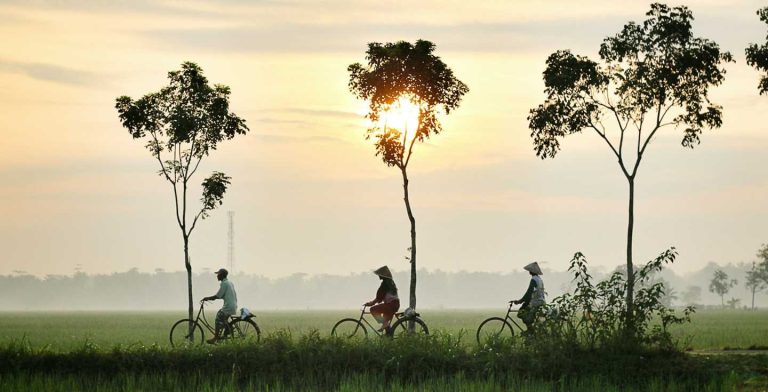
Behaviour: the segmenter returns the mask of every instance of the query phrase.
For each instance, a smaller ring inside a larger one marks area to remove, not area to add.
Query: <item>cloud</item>
[[[305,125],[309,125],[310,123],[306,121],[298,120],[283,119],[273,118],[257,118],[253,120],[254,123],[273,124],[282,124]]]
[[[312,116],[336,117],[337,118],[359,119],[361,116],[355,113],[351,112],[338,110],[318,109],[296,108],[284,108],[266,109],[258,110],[255,112],[268,113],[288,113]]]
[[[94,73],[60,66],[51,64],[20,62],[0,59],[0,72],[20,73],[37,80],[46,81],[77,86],[92,86],[103,83],[102,77]]]
[[[267,143],[296,143],[313,142],[336,143],[347,144],[348,142],[336,137],[319,135],[303,136],[292,136],[273,134],[253,134],[252,136],[261,141]]]
[[[201,3],[196,4],[192,2],[166,2],[154,0],[108,1],[74,0],[64,2],[57,0],[5,0],[3,5],[36,11],[52,11],[69,12],[73,10],[84,13],[104,14],[131,13],[157,15],[203,17],[226,16],[230,14],[214,7],[207,7]]]
[[[373,23],[319,24],[289,23],[251,27],[176,29],[147,30],[142,33],[145,39],[165,48],[190,48],[215,52],[331,52],[364,50],[368,42],[375,41],[413,40],[421,38],[440,42],[442,50],[477,52],[504,52],[513,49],[526,49],[571,47],[589,41],[596,48],[606,33],[618,32],[625,20],[610,20],[603,18],[530,22],[526,21],[503,23],[466,23],[435,25],[428,25],[412,23],[379,24]]]

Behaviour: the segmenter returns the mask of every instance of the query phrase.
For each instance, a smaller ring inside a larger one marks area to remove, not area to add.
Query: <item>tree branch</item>
[[[187,181],[186,178],[183,182],[183,189],[182,210],[182,230],[186,232],[186,214],[187,200],[186,196],[187,192]],[[187,236],[189,235],[188,233]]]
[[[411,140],[410,145],[408,151],[407,157],[404,163],[403,167],[405,168],[407,167],[409,162],[412,155],[412,150],[416,140],[416,137],[415,137]]]
[[[199,156],[197,161],[195,165],[193,170],[192,171],[189,175],[189,178],[191,178],[197,170],[199,166],[200,162],[201,162],[203,157],[201,156]]]
[[[205,208],[203,208],[196,215],[188,232],[187,235],[190,236],[195,227],[199,217],[202,215],[205,210]]]
[[[154,154],[160,165],[161,166],[161,170],[166,179],[171,183],[174,193],[175,210],[177,222],[183,231],[183,225],[179,216],[179,212],[177,184],[178,179],[174,173],[174,179],[172,180],[168,174],[168,170],[165,166],[160,155],[160,153],[158,150],[157,154]],[[155,141],[156,145],[159,145],[159,142],[155,133],[156,132],[150,132],[154,141]],[[175,159],[175,152],[174,157]]]
[[[191,178],[191,174],[189,174],[189,169],[191,165],[192,157],[194,156],[195,144],[195,140],[193,135],[192,141],[190,145],[189,153],[187,157],[187,161],[185,167],[185,177],[187,181]]]
[[[624,166],[623,158],[622,157],[613,145],[608,139],[604,133],[601,133],[590,121],[590,127],[595,130],[598,135],[604,140],[611,149],[618,160],[620,167],[626,176],[629,177],[629,174]]]

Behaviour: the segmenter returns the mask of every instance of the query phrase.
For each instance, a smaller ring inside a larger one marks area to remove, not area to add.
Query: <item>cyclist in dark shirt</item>
[[[517,315],[525,324],[528,331],[532,331],[535,319],[535,315],[537,308],[545,304],[545,293],[543,281],[541,277],[543,274],[537,262],[532,262],[523,268],[530,273],[531,279],[527,290],[521,299],[510,301],[510,303],[517,304],[522,304]]]

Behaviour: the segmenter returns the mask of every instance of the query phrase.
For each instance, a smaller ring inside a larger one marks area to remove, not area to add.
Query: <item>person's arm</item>
[[[225,291],[224,282],[220,283],[220,288],[216,294],[212,296],[205,297],[204,296],[203,301],[210,301],[223,298]]]
[[[521,299],[516,301],[511,301],[518,304],[524,304],[524,305],[529,303],[532,296],[534,290],[536,286],[535,282],[532,278],[529,285],[529,286],[527,290]]]
[[[369,302],[365,303],[365,306],[371,306],[378,303],[384,301],[385,291],[382,285],[378,290],[375,298]]]

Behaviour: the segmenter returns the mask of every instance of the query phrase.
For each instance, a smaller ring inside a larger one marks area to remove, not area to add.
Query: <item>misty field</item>
[[[33,347],[44,347],[64,351],[81,348],[86,342],[107,349],[117,345],[127,346],[156,344],[163,347],[169,345],[168,335],[171,325],[177,320],[185,317],[184,312],[0,312],[0,344],[24,339]],[[673,332],[684,344],[695,350],[768,348],[768,311],[720,310],[702,310],[694,315],[691,324],[674,327]],[[285,329],[297,337],[316,329],[321,335],[328,335],[335,322],[342,318],[359,316],[359,311],[352,309],[348,311],[256,311],[256,320],[264,336]],[[432,331],[440,331],[460,338],[464,345],[475,344],[474,335],[478,324],[487,317],[504,315],[504,310],[424,310],[422,315]],[[208,320],[214,320],[212,311]]]

